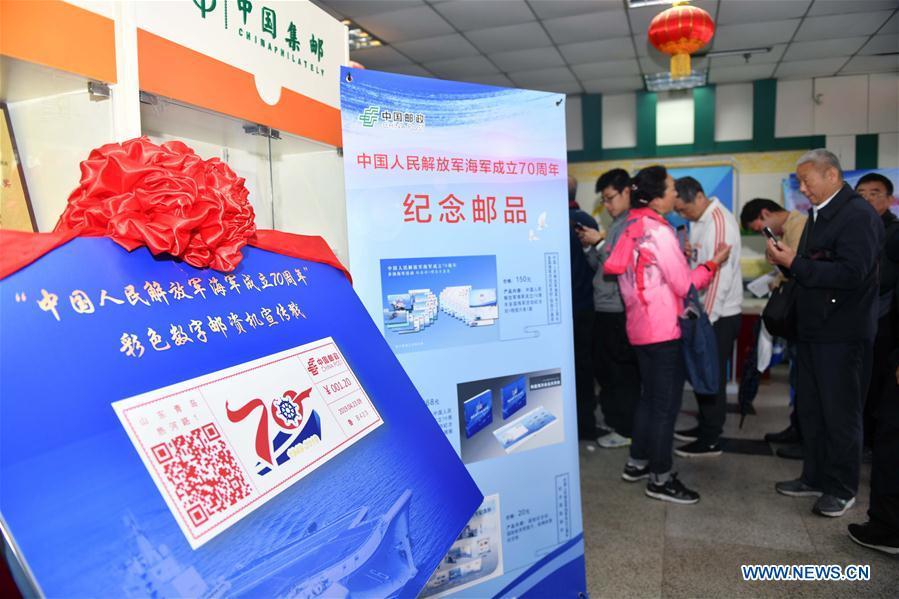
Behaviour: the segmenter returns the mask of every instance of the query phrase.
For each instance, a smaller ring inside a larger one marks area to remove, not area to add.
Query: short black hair
[[[646,207],[653,199],[664,197],[667,185],[666,182],[668,173],[665,167],[660,165],[656,165],[644,168],[637,172],[631,181],[631,207],[636,208]]]
[[[600,193],[606,188],[611,186],[620,193],[630,185],[630,175],[624,169],[616,168],[603,173],[597,180],[595,189],[596,193]]]
[[[770,212],[782,212],[786,209],[769,198],[755,198],[745,204],[742,209],[740,217],[742,228],[749,229],[749,224],[759,218],[763,209],[766,209]]]
[[[684,176],[675,180],[675,186],[680,197],[685,203],[693,203],[695,200],[698,193],[705,193],[699,181],[692,177],[688,176]]]
[[[861,184],[876,182],[883,184],[887,192],[887,195],[892,196],[894,192],[894,187],[890,179],[880,173],[872,172],[861,177],[856,184],[855,189],[856,191]]]

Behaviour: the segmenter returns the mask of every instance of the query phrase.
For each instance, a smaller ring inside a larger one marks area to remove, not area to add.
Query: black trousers
[[[875,414],[878,410],[878,406],[883,396],[883,390],[888,381],[890,354],[896,347],[896,341],[893,334],[893,315],[891,311],[879,320],[877,334],[874,341],[872,360],[871,380],[864,405],[863,420],[864,442],[865,446],[872,447],[876,433],[875,429],[877,420]]]
[[[802,430],[804,457],[802,479],[805,483],[842,499],[848,499],[857,495],[861,462],[863,397],[868,385],[866,367],[870,368],[871,341],[831,343],[812,343],[799,341],[797,349],[798,382],[796,410]]]
[[[882,396],[874,415],[876,422],[876,432],[874,437],[870,503],[868,512],[871,522],[893,535],[899,536],[899,384],[896,379],[896,370],[899,366],[899,352],[896,352],[882,381]]]
[[[641,372],[642,392],[636,410],[630,456],[635,459],[648,461],[650,472],[656,474],[664,474],[671,471],[674,427],[676,418],[681,406],[686,373],[681,339],[654,344],[634,346]]]
[[[576,310],[573,314],[573,328],[576,396],[578,429],[578,435],[580,440],[592,440],[596,438],[596,420],[595,416],[596,400],[593,384],[592,363],[592,341],[594,312],[592,308],[587,310]]]
[[[593,346],[593,364],[595,376],[601,387],[599,401],[606,424],[622,436],[628,437],[632,436],[635,409],[641,393],[639,368],[636,355],[627,337],[625,313],[595,312]]]
[[[720,318],[713,324],[718,352],[719,374],[719,385],[718,392],[713,395],[695,394],[699,409],[698,423],[699,429],[698,440],[710,445],[717,443],[722,433],[726,417],[727,401],[727,366],[732,356],[733,348],[740,329],[741,316],[739,314]]]

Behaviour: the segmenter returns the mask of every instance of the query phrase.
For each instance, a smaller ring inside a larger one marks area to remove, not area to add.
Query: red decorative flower
[[[218,158],[204,160],[185,144],[177,141],[156,145],[144,136],[121,143],[108,144],[94,150],[81,165],[81,184],[69,197],[67,207],[56,227],[57,232],[72,230],[83,236],[107,236],[129,251],[145,245],[155,255],[166,253],[183,260],[194,267],[206,267],[225,272],[233,270],[242,258],[241,249],[255,233],[254,214],[243,179]]]

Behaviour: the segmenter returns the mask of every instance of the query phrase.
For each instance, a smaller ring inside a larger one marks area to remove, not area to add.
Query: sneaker
[[[631,445],[631,439],[623,436],[614,431],[608,434],[598,438],[596,442],[599,447],[608,449],[621,448]]]
[[[839,498],[832,495],[826,494],[819,497],[812,510],[814,514],[830,517],[837,517],[841,516],[856,503],[854,497],[847,500]]]
[[[765,434],[764,439],[766,442],[777,443],[799,444],[800,440],[797,430],[791,425],[782,431],[775,433],[771,433]]]
[[[676,474],[672,474],[666,483],[659,485],[654,484],[650,481],[646,487],[645,494],[649,497],[660,500],[681,504],[694,504],[698,502],[700,498],[698,493],[684,486],[678,479]]]
[[[674,438],[680,441],[685,442],[694,442],[698,440],[699,430],[699,426],[688,429],[677,430],[674,434]]]
[[[639,467],[628,464],[626,464],[622,473],[621,478],[628,482],[636,482],[640,480],[648,478],[650,474],[649,466]]]
[[[822,491],[804,483],[801,479],[787,481],[775,483],[775,490],[780,494],[792,497],[820,497],[823,495]]]
[[[715,443],[711,445],[698,440],[684,446],[674,449],[674,453],[679,456],[686,458],[711,457],[720,456],[722,452],[720,443]]]
[[[885,532],[870,521],[863,524],[849,524],[848,529],[850,538],[859,545],[873,549],[892,555],[899,555],[899,536],[890,534]]]
[[[788,445],[779,448],[774,452],[777,456],[785,459],[802,460],[804,457],[803,449],[801,445]]]

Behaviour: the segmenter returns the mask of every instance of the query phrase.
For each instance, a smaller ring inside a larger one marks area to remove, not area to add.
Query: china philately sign
[[[308,1],[265,0],[178,0],[169,2],[142,1],[137,3],[137,27],[255,75],[259,95],[269,104],[277,104],[282,87],[334,107],[339,105],[338,87],[335,83],[341,65],[347,58],[346,31],[344,26]]]

